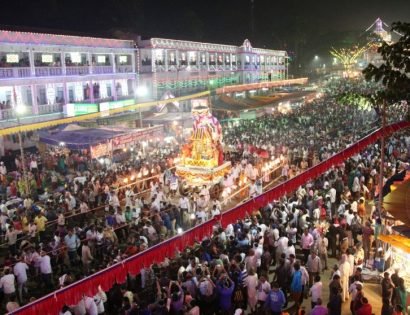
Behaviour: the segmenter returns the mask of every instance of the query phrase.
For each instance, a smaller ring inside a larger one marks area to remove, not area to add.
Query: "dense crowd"
[[[93,298],[85,297],[78,305],[65,307],[61,314],[100,314],[104,312],[126,314],[230,314],[259,313],[280,314],[284,311],[296,310],[301,314],[306,311],[304,300],[310,300],[311,314],[342,314],[342,304],[347,302],[353,315],[372,314],[372,308],[367,297],[362,272],[365,268],[384,270],[388,262],[379,250],[378,235],[382,232],[391,233],[391,223],[382,224],[381,217],[372,204],[376,191],[378,176],[376,169],[380,153],[376,145],[329,171],[319,178],[306,184],[288,196],[271,202],[262,208],[256,209],[246,218],[228,225],[226,230],[216,226],[212,237],[204,239],[192,247],[186,249],[171,260],[167,258],[163,263],[145,267],[138,278],[129,277],[126,285],[115,285],[108,293],[100,292]],[[383,314],[400,314],[406,307],[404,280],[396,273],[392,275],[385,273],[382,283]],[[408,159],[407,148],[401,157],[387,151],[386,175],[399,172],[407,167],[402,158]],[[408,147],[407,137],[401,136],[390,139],[388,147],[399,148]],[[323,280],[327,269],[331,269],[329,287],[329,296],[324,296]],[[336,266],[327,266],[328,256],[336,259]]]
[[[220,199],[239,187],[241,180],[248,180],[250,198],[261,193],[261,182],[272,180],[262,165],[268,160],[279,159],[282,167],[282,178],[290,178],[334,154],[368,132],[374,120],[372,113],[355,113],[350,107],[339,107],[329,95],[290,114],[264,117],[254,121],[242,121],[237,125],[226,126],[224,140],[228,158],[233,163],[232,172],[223,179],[221,196],[212,193],[207,186],[194,191],[184,189],[184,182],[176,176],[172,167],[179,143],[166,155],[130,156],[129,160],[122,163],[96,163],[80,153],[53,156],[46,160],[34,156],[25,160],[29,174],[29,181],[21,179],[22,165],[18,157],[10,165],[0,164],[0,194],[2,198],[0,224],[8,250],[4,257],[4,274],[0,281],[4,303],[9,311],[32,299],[35,291],[45,293],[113,264],[223,211]],[[373,146],[368,151],[299,190],[294,195],[256,210],[247,220],[234,223],[225,230],[217,229],[213,237],[182,253],[177,259],[145,268],[138,280],[130,278],[126,286],[116,286],[107,294],[101,291],[95,298],[86,297],[76,306],[68,306],[61,314],[89,314],[103,314],[105,305],[109,314],[125,314],[181,312],[196,314],[200,312],[212,314],[217,308],[226,314],[240,308],[238,315],[249,307],[253,313],[267,307],[276,315],[291,300],[298,306],[310,288],[315,309],[325,308],[325,298],[317,295],[314,288],[319,286],[322,267],[327,268],[327,250],[342,259],[341,267],[336,268],[332,282],[337,288],[338,276],[342,294],[341,301],[346,299],[349,290],[342,265],[349,263],[349,284],[360,280],[360,269],[371,253],[371,236],[381,219],[374,216],[367,217],[364,206],[374,196],[377,185],[378,148]],[[387,152],[391,165],[396,166],[398,160],[407,161],[408,137],[390,140]],[[340,295],[336,291],[329,298],[330,314],[337,314]],[[365,298],[359,294],[352,308],[366,307]],[[269,277],[272,266],[276,266],[274,282]],[[138,184],[125,184],[135,178]],[[300,249],[304,258],[296,259]],[[362,244],[358,245],[358,234]]]

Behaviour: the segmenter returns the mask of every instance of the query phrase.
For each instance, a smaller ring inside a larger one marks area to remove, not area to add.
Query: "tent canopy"
[[[385,197],[384,196],[383,207],[397,220],[403,221],[402,222],[410,227],[410,195],[409,191],[410,187],[410,180],[407,175],[404,182],[398,184],[394,190]]]
[[[410,254],[410,239],[406,237],[399,235],[379,235],[379,239],[384,242],[389,244],[396,248],[398,248],[402,250],[406,253]]]
[[[105,143],[109,140],[115,137],[127,133],[122,130],[115,130],[100,128],[84,128],[77,125],[69,125],[64,127],[51,130],[43,130],[39,131],[39,141],[50,145],[59,146],[62,142],[68,149],[87,149],[91,146],[96,145],[101,143]]]

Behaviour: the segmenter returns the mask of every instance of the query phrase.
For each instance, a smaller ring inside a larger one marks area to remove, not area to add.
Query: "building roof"
[[[150,47],[154,48],[173,49],[187,50],[198,51],[209,51],[233,53],[238,53],[242,48],[250,52],[261,54],[271,54],[283,56],[286,56],[286,51],[280,50],[274,50],[257,48],[253,48],[247,38],[241,46],[227,45],[221,44],[207,43],[191,41],[170,39],[160,38],[151,38],[149,41]]]
[[[25,32],[4,30],[0,30],[0,43],[21,44],[48,45],[74,46],[93,47],[118,48],[134,48],[134,42],[130,40],[123,40],[103,38],[96,37],[64,35],[47,33],[31,32]]]

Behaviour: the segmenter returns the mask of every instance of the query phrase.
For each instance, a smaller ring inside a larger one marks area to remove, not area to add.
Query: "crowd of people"
[[[368,262],[373,260],[373,268],[384,270],[375,259],[379,246],[377,237],[382,228],[386,233],[391,233],[391,225],[382,226],[379,213],[372,204],[377,181],[377,164],[380,153],[376,145],[329,171],[321,177],[302,186],[295,192],[250,213],[248,217],[228,225],[225,230],[216,225],[212,236],[181,252],[172,260],[167,258],[163,263],[146,266],[137,278],[129,277],[126,285],[115,285],[108,293],[100,292],[93,298],[87,297],[75,306],[65,306],[63,314],[107,313],[134,314],[212,314],[216,313],[227,314],[261,313],[278,314],[294,311],[302,314],[310,308],[310,314],[342,314],[343,304],[348,304],[353,315],[372,314],[372,306],[366,296],[366,285],[363,280],[362,270],[371,267]],[[385,273],[382,283],[383,314],[402,314],[406,307],[404,280],[396,273],[392,275]],[[393,154],[388,154],[387,175],[400,171],[407,166]],[[401,135],[390,140],[396,148],[406,144],[405,137]],[[324,297],[323,278],[330,275],[329,295]],[[357,193],[352,187],[357,177],[361,185]],[[328,266],[328,255],[337,261],[336,265]],[[310,307],[306,307],[304,300],[310,301]]]
[[[282,170],[281,178],[290,178],[334,154],[364,135],[371,129],[375,118],[372,112],[357,113],[350,107],[339,106],[330,95],[285,115],[267,116],[254,121],[241,121],[238,125],[225,125],[224,140],[228,158],[233,163],[232,171],[223,179],[221,195],[213,194],[207,186],[194,190],[184,189],[184,184],[171,169],[178,150],[178,142],[167,156],[133,157],[121,164],[101,165],[78,153],[67,156],[54,156],[49,166],[44,168],[42,159],[34,156],[26,160],[29,180],[22,179],[21,160],[17,157],[12,165],[0,164],[0,194],[2,198],[0,222],[8,252],[4,254],[3,275],[0,279],[4,305],[10,311],[42,294],[66,285],[135,254],[197,223],[205,221],[223,211],[223,197],[238,188],[240,181],[246,179],[249,184],[249,198],[261,193],[260,184],[272,180],[263,167],[265,161],[279,159]],[[94,298],[86,297],[75,306],[66,306],[61,314],[103,314],[105,310],[108,314],[173,313],[212,314],[216,312],[241,314],[248,309],[254,313],[266,309],[277,315],[291,302],[297,310],[307,294],[311,293],[313,314],[322,314],[327,307],[330,315],[340,313],[342,302],[352,295],[352,311],[356,314],[368,314],[361,309],[370,308],[363,294],[360,272],[373,251],[371,239],[381,228],[380,218],[373,212],[369,217],[364,208],[374,196],[378,181],[378,146],[373,146],[361,155],[299,189],[292,195],[258,209],[245,220],[234,223],[225,230],[218,227],[212,237],[183,252],[174,260],[168,260],[160,265],[147,266],[138,278],[129,278],[125,286],[116,286],[109,292],[100,292]],[[390,140],[387,151],[390,163],[386,174],[393,174],[405,166],[397,161],[408,161],[409,138],[403,135]],[[332,276],[330,295],[328,301],[320,293],[321,273],[328,268],[327,253],[342,260]],[[397,294],[388,300],[398,306]],[[137,178],[138,184],[124,184],[133,178]],[[261,151],[269,153],[261,158]]]

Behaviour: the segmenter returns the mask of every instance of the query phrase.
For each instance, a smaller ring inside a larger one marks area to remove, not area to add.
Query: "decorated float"
[[[229,161],[224,161],[222,141],[222,129],[220,124],[216,118],[211,114],[207,99],[192,99],[193,130],[187,143],[182,148],[179,161],[176,166],[176,174],[184,180],[191,186],[212,185],[220,182],[226,173],[230,172],[231,164]]]

